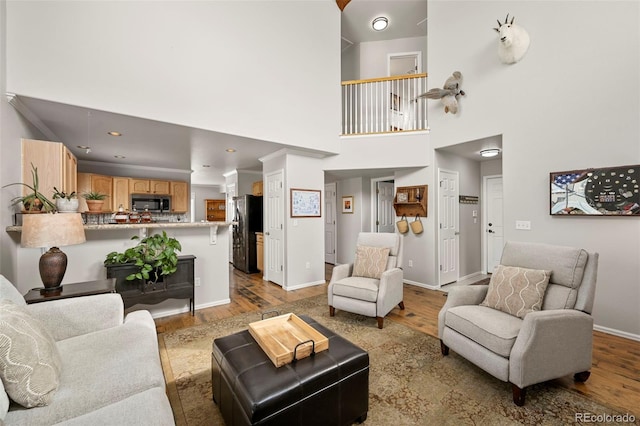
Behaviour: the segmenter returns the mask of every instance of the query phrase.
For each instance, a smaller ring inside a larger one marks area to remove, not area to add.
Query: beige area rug
[[[369,352],[370,358],[370,388],[369,411],[365,425],[501,425],[518,424],[541,425],[575,424],[575,413],[610,414],[624,414],[594,402],[579,394],[559,387],[551,382],[534,386],[528,389],[525,407],[518,407],[512,403],[511,385],[497,380],[453,352],[447,357],[441,356],[439,341],[433,337],[388,320],[381,331],[377,328],[375,319],[340,311],[333,317],[329,317],[326,296],[317,296],[278,307],[280,314],[291,312],[308,315]],[[178,425],[225,425],[218,410],[212,400],[210,364],[213,339],[246,329],[248,323],[260,320],[260,313],[249,313],[160,335],[161,354],[171,402]]]

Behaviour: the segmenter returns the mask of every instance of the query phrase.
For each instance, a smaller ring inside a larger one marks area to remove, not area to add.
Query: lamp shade
[[[55,213],[53,214],[27,214],[23,216],[23,223],[21,237],[21,246],[28,248],[57,247],[65,246],[84,243],[86,240],[81,213]]]

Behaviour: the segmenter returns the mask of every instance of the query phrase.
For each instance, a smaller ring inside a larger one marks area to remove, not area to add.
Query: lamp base
[[[60,290],[60,286],[67,268],[67,255],[57,247],[51,247],[48,251],[41,256],[39,263],[39,269],[41,278],[45,288],[44,291],[56,291]]]

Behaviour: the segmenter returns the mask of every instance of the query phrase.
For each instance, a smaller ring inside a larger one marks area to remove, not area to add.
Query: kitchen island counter
[[[153,222],[149,223],[134,223],[112,224],[84,224],[84,230],[111,230],[134,229],[144,229],[148,228],[161,229],[190,228],[208,228],[221,226],[230,226],[233,222]],[[22,227],[20,226],[8,226],[5,232],[22,232]]]

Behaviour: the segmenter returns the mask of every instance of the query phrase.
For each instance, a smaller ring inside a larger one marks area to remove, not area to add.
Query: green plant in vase
[[[60,212],[76,212],[78,209],[78,201],[77,196],[75,191],[68,193],[61,191],[54,187],[53,199],[55,200],[57,209]]]
[[[82,196],[86,201],[88,210],[92,212],[98,212],[102,211],[102,208],[105,198],[109,195],[98,192],[93,191],[87,192],[82,194]]]
[[[43,194],[39,190],[39,180],[37,167],[31,164],[32,170],[32,176],[33,184],[29,185],[24,183],[13,183],[2,186],[3,188],[15,185],[21,185],[31,190],[32,192],[21,197],[16,197],[12,199],[12,205],[23,204],[25,211],[30,212],[35,212],[42,211],[49,212],[56,211],[56,205]]]
[[[131,281],[137,279],[150,284],[154,284],[163,276],[170,275],[177,271],[178,257],[177,252],[181,251],[181,245],[179,241],[174,238],[169,237],[164,230],[161,234],[155,234],[142,239],[137,245],[121,253],[117,252],[112,252],[107,255],[103,265],[123,264],[132,263],[139,268],[138,271],[127,276],[125,279]],[[140,238],[137,236],[132,236],[132,241]]]

